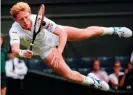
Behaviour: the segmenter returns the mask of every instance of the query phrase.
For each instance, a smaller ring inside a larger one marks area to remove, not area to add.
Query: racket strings
[[[40,5],[40,6],[35,20],[33,32],[33,36],[32,41],[30,45],[30,49],[31,51],[34,44],[34,42],[38,33],[40,32],[42,23],[44,18],[44,12],[45,8],[43,4]]]

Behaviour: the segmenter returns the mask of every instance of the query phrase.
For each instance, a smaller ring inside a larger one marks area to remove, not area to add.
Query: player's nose
[[[26,25],[26,23],[27,21],[25,17],[23,20]]]

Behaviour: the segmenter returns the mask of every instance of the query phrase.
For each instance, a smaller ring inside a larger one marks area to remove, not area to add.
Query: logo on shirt
[[[12,39],[14,41],[19,39]]]
[[[50,26],[50,22],[46,27],[47,31]]]
[[[53,26],[55,25],[51,24],[50,25],[48,29],[48,31],[52,32]]]
[[[13,33],[17,34],[18,33],[14,31],[11,33]]]

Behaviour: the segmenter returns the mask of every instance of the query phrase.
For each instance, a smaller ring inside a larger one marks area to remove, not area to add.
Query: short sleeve
[[[9,32],[10,39],[10,43],[11,45],[15,43],[21,44],[20,43],[20,39],[17,29],[15,31],[15,27],[12,27]]]
[[[44,16],[43,25],[42,23],[43,29],[44,27],[47,31],[51,32],[54,32],[57,25],[55,22],[45,17]]]

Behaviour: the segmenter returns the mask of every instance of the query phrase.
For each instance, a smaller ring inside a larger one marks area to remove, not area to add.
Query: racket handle
[[[28,68],[30,68],[30,64],[29,66],[30,62],[28,58],[27,57],[26,63]],[[31,43],[30,42],[30,46],[28,50],[31,50],[32,51],[33,44]]]
[[[31,43],[30,46],[29,50],[32,50],[34,44]]]

